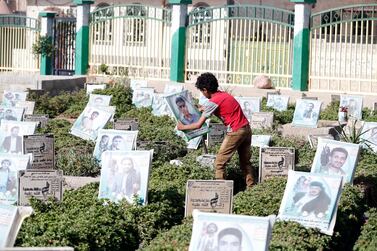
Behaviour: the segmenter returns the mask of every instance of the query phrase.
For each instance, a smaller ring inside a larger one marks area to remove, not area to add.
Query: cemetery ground
[[[185,142],[174,133],[175,122],[167,116],[158,117],[153,116],[149,108],[135,108],[132,104],[132,90],[124,85],[113,84],[104,90],[95,90],[97,94],[112,95],[111,105],[116,106],[116,118],[137,118],[139,122],[139,131],[138,140],[146,142],[146,146],[154,150],[153,159],[148,188],[148,205],[139,205],[136,197],[134,205],[123,201],[114,203],[98,198],[98,183],[91,183],[81,188],[65,191],[62,202],[49,201],[45,204],[33,199],[32,206],[35,212],[23,222],[15,246],[70,246],[77,250],[188,250],[192,228],[192,217],[184,218],[185,188],[188,179],[214,180],[213,168],[201,166],[195,158],[203,153],[203,149],[187,150]],[[362,149],[352,185],[347,184],[342,193],[338,207],[336,225],[332,236],[322,234],[317,229],[306,228],[295,222],[277,221],[274,225],[269,250],[376,250],[377,244],[377,160],[377,155],[366,149]],[[45,128],[39,129],[39,133],[51,133],[55,135],[56,168],[63,170],[64,174],[70,176],[86,176],[95,177],[100,174],[100,167],[93,157],[94,143],[74,136],[69,133],[73,120],[79,116],[88,101],[85,90],[71,93],[64,93],[56,97],[29,95],[28,99],[36,102],[34,114],[48,114],[50,119]],[[227,166],[228,179],[234,180],[234,191],[233,214],[260,216],[277,215],[286,184],[286,178],[271,178],[246,190],[242,174],[239,169],[236,154]],[[289,105],[288,110],[280,112],[267,107],[265,97],[262,102],[261,111],[274,111],[274,127],[268,130],[253,130],[253,134],[272,134],[271,146],[294,147],[296,152],[295,170],[309,172],[316,151],[310,147],[306,139],[291,137],[282,137],[280,127],[293,121],[294,105]],[[337,120],[339,102],[332,102],[319,114],[322,120]],[[377,121],[377,112],[364,108],[363,113],[363,121]],[[259,163],[259,147],[252,147],[252,164],[257,172]],[[168,163],[173,159],[178,159],[182,162],[180,166]],[[219,145],[207,149],[211,153],[216,153]],[[110,122],[106,128],[113,128]],[[162,141],[166,144],[156,144]]]

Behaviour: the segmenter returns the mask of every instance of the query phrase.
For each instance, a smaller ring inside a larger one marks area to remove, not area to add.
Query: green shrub
[[[273,214],[277,215],[281,202],[284,192],[286,184],[286,178],[272,178],[266,180],[266,181],[244,191],[237,194],[234,199],[233,206],[233,212],[236,214],[250,215],[257,216],[267,216]]]
[[[46,205],[37,201],[32,203],[35,213],[30,217],[25,220],[17,237],[16,246],[30,247],[41,246],[70,246],[77,250],[134,250],[138,247],[139,239],[133,216],[129,210],[130,206],[123,203],[118,204],[110,203],[103,205],[103,201],[97,199],[98,193],[98,183],[92,183],[78,190],[65,192],[63,201],[60,204],[52,202]]]
[[[93,150],[93,147],[87,146],[77,146],[73,148],[71,147],[62,148],[57,151],[56,156],[57,157],[56,162],[56,167],[61,170],[63,170],[64,175],[79,176],[95,176],[99,175],[100,171],[100,167],[98,162],[94,158],[92,154]]]
[[[377,120],[377,111],[374,111],[368,108],[364,108],[362,111],[362,117],[364,121],[369,122],[376,122]]]
[[[372,208],[366,213],[367,219],[367,220],[363,226],[362,229],[361,233],[354,247],[353,246],[353,250],[358,251],[372,251],[376,250],[377,244],[377,210],[376,208]]]
[[[139,249],[145,251],[162,251],[160,250],[169,251],[187,251],[190,243],[192,228],[192,218],[188,218],[180,225],[172,227],[169,231],[164,232],[158,235],[149,245],[144,248]]]
[[[339,101],[335,101],[330,103],[329,103],[326,108],[321,111],[320,114],[319,119],[322,120],[338,120],[338,114],[340,103]]]
[[[314,250],[323,250],[327,248],[331,240],[331,236],[324,235],[317,230],[318,229],[306,228],[298,223],[291,221],[276,221],[273,227],[272,237],[269,250]]]
[[[63,92],[59,95],[52,97],[47,93],[40,95],[36,93],[31,93],[28,100],[35,101],[35,107],[34,114],[48,114],[51,119],[65,112],[65,116],[72,117],[77,117],[81,113],[85,106],[89,98],[86,95],[85,90],[80,90],[82,91]]]

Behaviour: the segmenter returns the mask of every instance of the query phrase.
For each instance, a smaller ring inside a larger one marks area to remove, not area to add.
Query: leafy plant
[[[32,53],[37,56],[40,55],[50,57],[52,56],[55,50],[54,43],[53,45],[52,38],[49,36],[39,36],[37,40],[32,46]]]
[[[377,210],[376,208],[371,208],[366,214],[367,219],[364,225],[363,225],[361,233],[354,247],[353,246],[353,250],[358,251],[362,251],[360,250],[367,251],[372,251],[376,249],[377,245]]]
[[[105,64],[104,63],[99,66],[99,71],[104,74],[108,74],[108,69],[109,67]]]
[[[372,128],[365,130],[363,124],[358,123],[358,119],[351,119],[353,120],[349,120],[348,124],[346,126],[342,126],[339,122],[339,127],[334,128],[339,136],[340,140],[346,142],[357,144],[362,144],[366,146],[371,149],[371,145],[374,145],[374,143],[362,137],[365,134],[372,129]]]

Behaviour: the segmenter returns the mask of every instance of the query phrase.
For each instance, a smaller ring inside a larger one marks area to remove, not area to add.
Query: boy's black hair
[[[195,85],[199,90],[203,90],[205,88],[208,92],[213,93],[217,92],[218,90],[218,82],[215,76],[211,73],[207,72],[202,74],[198,77]]]

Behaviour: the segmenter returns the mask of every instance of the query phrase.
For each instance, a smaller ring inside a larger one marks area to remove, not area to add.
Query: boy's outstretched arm
[[[203,115],[202,115],[197,122],[195,122],[191,124],[186,125],[182,124],[179,120],[177,124],[177,129],[180,130],[192,130],[201,128],[202,124],[203,125],[207,118]]]

